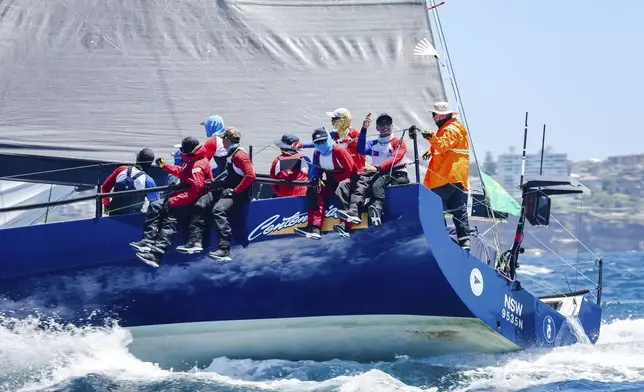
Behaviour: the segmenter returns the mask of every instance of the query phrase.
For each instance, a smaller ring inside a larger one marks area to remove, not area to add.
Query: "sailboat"
[[[306,139],[313,129],[329,122],[324,113],[342,105],[357,114],[379,110],[391,114],[395,123],[435,129],[425,109],[434,102],[447,100],[442,59],[435,47],[435,33],[446,49],[434,1],[312,0],[230,0],[207,3],[189,1],[149,2],[43,2],[24,0],[7,8],[0,16],[3,45],[0,51],[0,82],[9,99],[0,102],[0,178],[67,186],[95,194],[44,203],[0,208],[0,213],[84,202],[97,206],[95,216],[0,229],[0,311],[3,317],[23,318],[35,315],[81,326],[116,322],[132,331],[131,351],[140,358],[168,366],[207,365],[213,357],[251,358],[384,360],[400,354],[418,357],[456,353],[513,351],[535,346],[553,347],[581,341],[567,320],[576,319],[592,344],[599,338],[601,313],[601,260],[596,294],[588,289],[538,298],[523,287],[516,276],[524,226],[548,224],[551,195],[584,193],[584,186],[571,178],[535,178],[522,183],[523,196],[515,242],[511,250],[479,241],[469,253],[453,242],[445,226],[441,199],[421,184],[418,150],[427,149],[427,142],[405,130],[416,182],[387,189],[387,208],[382,225],[370,226],[366,219],[347,240],[330,230],[336,219],[337,205],[329,205],[320,242],[296,236],[293,229],[307,224],[304,197],[272,198],[264,175],[254,183],[254,197],[234,224],[233,262],[217,264],[204,255],[167,254],[159,270],[138,262],[127,243],[140,239],[144,213],[102,217],[98,185],[119,165],[132,162],[136,151],[149,146],[160,156],[168,156],[182,137],[203,132],[198,124],[212,112],[242,130],[242,144],[252,151],[256,170],[265,172],[278,152],[269,146],[283,133],[292,132]],[[483,179],[481,192],[471,194],[471,216],[495,222],[508,214]],[[151,174],[161,185],[166,175],[155,167]],[[184,242],[177,234],[175,246]]]

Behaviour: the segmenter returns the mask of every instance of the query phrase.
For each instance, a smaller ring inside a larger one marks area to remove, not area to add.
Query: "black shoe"
[[[176,249],[179,253],[186,254],[193,254],[202,252],[203,250],[202,244],[198,242],[194,242],[190,241],[184,245],[177,246]]]
[[[143,240],[135,242],[130,242],[129,244],[131,248],[137,252],[144,253],[150,252],[151,250],[151,242],[145,239],[143,239]]]
[[[347,224],[344,222],[339,223],[341,224],[335,224],[333,227],[334,231],[336,231],[341,236],[345,238],[349,238],[350,237],[350,233],[351,231],[347,228]]]
[[[337,213],[338,218],[345,221],[358,225],[362,223],[362,221],[358,214],[353,213],[349,211],[343,210],[338,210]]]
[[[461,240],[459,241],[459,245],[465,250],[469,252],[471,250],[470,239],[464,239],[466,240]]]
[[[215,260],[220,261],[231,261],[232,259],[230,256],[230,250],[228,249],[223,249],[221,248],[216,251],[212,252],[209,252],[208,256]]]
[[[148,252],[142,253],[138,252],[140,253],[136,253],[137,258],[143,262],[155,268],[158,268],[160,264],[161,260],[160,256],[157,255],[153,253]]]
[[[368,209],[368,215],[372,226],[378,226],[382,224],[381,215],[380,211],[374,205],[370,205]]]
[[[316,240],[320,240],[321,238],[321,231],[319,227],[313,226],[308,226],[305,228],[295,228],[294,231],[297,235],[308,238]]]

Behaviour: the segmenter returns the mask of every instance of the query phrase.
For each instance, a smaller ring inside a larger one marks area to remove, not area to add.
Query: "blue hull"
[[[233,262],[216,263],[204,255],[185,256],[172,251],[165,257],[161,268],[153,269],[136,260],[127,242],[140,239],[143,215],[133,215],[66,222],[0,230],[0,243],[2,247],[0,312],[6,316],[22,318],[36,313],[79,325],[100,325],[115,318],[121,326],[134,327],[210,322],[232,322],[338,316],[367,317],[391,315],[424,316],[428,319],[478,319],[491,331],[519,348],[569,344],[577,341],[564,316],[525,290],[519,290],[493,269],[452,243],[444,226],[440,198],[425,188],[416,184],[388,189],[388,209],[383,226],[358,228],[349,240],[331,231],[318,241],[297,237],[292,232],[295,226],[307,222],[303,197],[252,201],[248,206],[243,221],[235,222],[236,244],[232,249]],[[592,342],[598,338],[601,309],[585,297],[580,297],[579,321]],[[330,207],[326,216],[332,216],[336,208]],[[174,245],[184,243],[178,234]],[[212,236],[209,243],[217,244]]]

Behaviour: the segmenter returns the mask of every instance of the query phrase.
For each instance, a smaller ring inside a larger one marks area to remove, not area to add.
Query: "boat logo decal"
[[[478,268],[473,268],[470,274],[470,285],[471,289],[474,294],[474,295],[479,296],[482,294],[484,286],[482,274]]]
[[[556,334],[556,329],[554,321],[550,316],[546,316],[543,320],[543,335],[545,339],[548,343],[552,343],[554,341]]]
[[[295,228],[307,227],[308,216],[307,212],[296,211],[293,215],[283,217],[279,214],[272,215],[253,229],[247,237],[249,241],[253,241],[263,235],[273,235],[294,234]],[[324,232],[333,230],[333,225],[339,223],[337,216],[338,207],[332,206],[326,209],[322,230]],[[353,229],[360,229],[367,228],[369,219],[367,213],[361,213],[362,224],[358,225],[353,225]]]

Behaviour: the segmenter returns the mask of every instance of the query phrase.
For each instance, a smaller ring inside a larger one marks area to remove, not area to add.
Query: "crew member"
[[[204,128],[208,139],[204,145],[206,149],[206,155],[210,162],[213,174],[215,178],[225,169],[226,151],[221,142],[221,136],[225,130],[223,118],[217,115],[210,115],[206,121],[200,123]],[[174,159],[174,165],[181,166],[182,164],[180,147],[182,146],[178,144],[174,146],[177,150],[172,155]],[[177,178],[169,174],[167,180],[167,184],[175,184],[179,182]]]
[[[256,176],[252,162],[247,152],[239,145],[241,137],[240,131],[232,127],[225,130],[221,138],[223,148],[227,151],[226,159],[223,173],[224,177],[213,182],[211,189],[201,196],[194,206],[190,213],[189,236],[188,242],[184,245],[176,247],[178,252],[186,254],[200,253],[203,249],[203,238],[207,222],[212,215],[217,231],[219,243],[218,250],[209,253],[209,257],[219,261],[231,261],[230,250],[232,235],[232,231],[229,221],[228,213],[233,208],[237,210],[246,202],[250,200],[250,192],[252,183]]]
[[[348,149],[358,171],[361,172],[366,163],[366,157],[357,152],[357,140],[359,136],[359,131],[351,126],[351,114],[349,110],[345,108],[338,108],[332,112],[327,112],[326,115],[331,118],[331,122],[333,129],[329,132],[333,140]],[[294,144],[294,149],[305,148],[311,148],[315,147],[314,142],[303,143],[299,142]]]
[[[179,178],[180,182],[186,188],[164,200],[158,200],[150,205],[147,214],[143,232],[143,240],[129,244],[137,252],[136,256],[142,261],[154,267],[158,267],[162,257],[167,251],[177,230],[178,220],[190,214],[192,204],[204,193],[207,180],[212,180],[212,174],[208,160],[205,156],[205,150],[196,138],[187,137],[182,140],[181,149],[183,165],[179,166],[166,164],[161,157],[156,160],[157,165],[167,172]]]
[[[448,102],[436,102],[430,111],[438,128],[437,132],[425,131],[421,132],[422,136],[430,142],[430,149],[422,155],[424,160],[430,160],[423,184],[441,197],[444,209],[452,214],[459,245],[466,250],[470,251],[470,240],[469,235],[470,231],[467,210],[467,197],[469,170],[469,145],[466,127],[453,116],[458,113],[453,110]]]
[[[313,132],[312,139],[315,146],[312,162],[309,169],[309,180],[314,186],[309,187],[306,194],[308,206],[308,226],[304,229],[296,228],[294,233],[309,238],[321,240],[321,232],[326,206],[326,199],[335,192],[338,185],[343,181],[350,181],[357,178],[357,169],[348,150],[339,144],[335,143],[327,130],[323,127],[317,129]],[[325,181],[321,180],[325,173]]]
[[[147,174],[150,170],[153,161],[155,157],[154,152],[148,148],[144,148],[137,154],[135,165],[129,166],[121,166],[115,169],[107,178],[101,186],[101,193],[126,191],[127,190],[152,188],[157,187],[154,179]],[[134,194],[102,199],[105,211],[111,216],[141,212],[145,212],[142,206],[147,198],[149,204],[159,200],[159,192],[149,192],[146,194]]]
[[[379,134],[378,139],[366,141],[367,131],[371,123],[371,112],[364,119],[357,145],[357,149],[360,154],[372,156],[372,164],[366,167],[350,197],[350,201],[347,210],[346,201],[342,209],[338,211],[338,216],[349,223],[356,224],[361,223],[358,210],[359,206],[364,203],[367,193],[371,193],[370,203],[368,208],[368,212],[372,225],[380,225],[385,203],[385,189],[387,185],[400,185],[410,183],[405,166],[401,168],[394,167],[402,162],[406,153],[406,145],[402,139],[393,136],[393,118],[385,112],[376,118],[376,128]],[[342,200],[349,200],[349,184],[344,184],[342,191],[343,195]]]
[[[276,146],[280,148],[281,154],[273,160],[270,170],[270,178],[289,181],[299,181],[306,182],[308,178],[308,165],[303,154],[292,148],[293,145],[299,142],[299,137],[285,133],[280,140],[275,142]],[[301,196],[305,195],[307,190],[307,186],[294,186],[290,185],[270,184],[276,197]]]
[[[228,152],[225,170],[227,174],[225,182],[225,188],[221,191],[213,208],[212,213],[217,231],[219,242],[219,249],[209,253],[209,257],[221,261],[231,261],[230,250],[232,236],[232,231],[227,214],[234,207],[240,207],[246,202],[250,201],[250,196],[251,186],[256,177],[254,167],[249,155],[239,144],[241,139],[241,133],[238,129],[230,127],[226,129],[222,137],[223,145]]]
[[[208,138],[204,145],[206,149],[206,157],[210,160],[210,164],[212,169],[214,178],[222,178],[226,175],[221,173],[225,172],[227,151],[223,144],[221,137],[223,136],[225,129],[222,117],[215,115],[210,115],[206,121],[201,123],[204,127]]]

